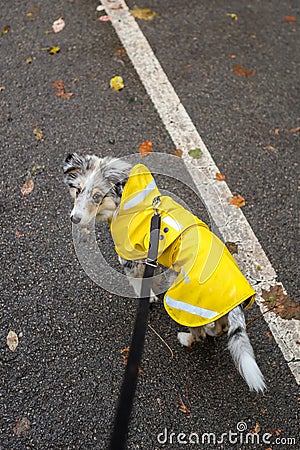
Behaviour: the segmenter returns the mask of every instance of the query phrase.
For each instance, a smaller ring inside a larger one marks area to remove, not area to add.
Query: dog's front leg
[[[192,344],[196,341],[200,341],[201,339],[205,339],[206,335],[206,333],[204,327],[197,327],[193,328],[189,328],[190,332],[189,333],[185,332],[180,332],[176,335],[179,341],[183,346],[187,347],[191,347]]]
[[[130,284],[133,288],[137,297],[140,297],[141,293],[142,281],[145,268],[145,264],[141,262],[135,261],[127,261],[119,257],[119,260],[124,269],[125,274],[127,277]],[[150,304],[158,300],[158,298],[155,294],[151,288],[150,293]]]

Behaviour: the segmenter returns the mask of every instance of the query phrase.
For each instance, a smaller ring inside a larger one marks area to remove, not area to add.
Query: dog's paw
[[[195,338],[192,333],[182,332],[178,332],[177,337],[181,345],[185,346],[186,347],[191,347],[195,340]]]
[[[159,301],[159,299],[151,289],[150,298],[150,303],[154,303]]]

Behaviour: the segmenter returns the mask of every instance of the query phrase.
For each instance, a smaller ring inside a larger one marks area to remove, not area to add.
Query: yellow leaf
[[[149,21],[153,20],[157,15],[157,13],[153,12],[151,9],[147,8],[139,8],[138,6],[134,6],[133,10],[130,11],[132,16],[138,19]]]
[[[27,64],[31,64],[33,60],[31,59],[33,58],[30,57],[26,58],[26,62]]]
[[[54,46],[50,48],[49,49],[49,53],[51,54],[55,54],[59,52],[60,51],[60,47],[58,46]]]
[[[233,20],[238,20],[238,18],[237,14],[233,13],[228,13],[227,15]]]
[[[114,76],[110,81],[110,87],[117,91],[118,91],[124,88],[124,81],[122,77],[120,76]]]
[[[35,136],[37,140],[43,140],[43,133],[41,129],[40,131],[40,129],[36,127],[33,132],[33,133]]]

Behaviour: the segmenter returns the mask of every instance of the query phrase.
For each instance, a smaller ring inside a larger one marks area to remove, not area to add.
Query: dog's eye
[[[93,197],[92,197],[95,203],[100,203],[102,196],[99,194],[94,194]]]

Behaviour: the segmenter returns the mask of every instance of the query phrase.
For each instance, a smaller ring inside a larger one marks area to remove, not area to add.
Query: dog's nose
[[[80,217],[75,215],[71,215],[71,221],[75,224],[76,224],[80,223],[81,219]]]

